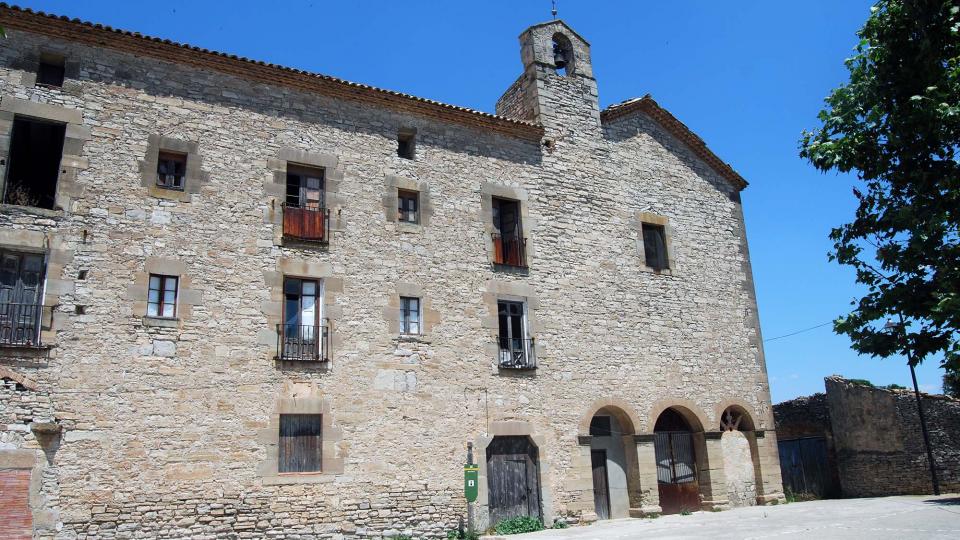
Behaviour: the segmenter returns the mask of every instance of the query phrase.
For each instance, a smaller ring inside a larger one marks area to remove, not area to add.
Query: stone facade
[[[0,58],[0,147],[10,140],[10,114],[67,123],[58,205],[52,211],[7,205],[0,208],[1,247],[47,251],[45,318],[41,346],[0,348],[4,385],[0,469],[31,470],[32,526],[36,537],[78,538],[173,537],[445,537],[466,515],[461,476],[467,443],[474,443],[481,469],[478,524],[487,526],[489,497],[485,450],[496,437],[525,437],[536,447],[540,512],[544,519],[594,520],[590,420],[598,413],[617,417],[626,469],[618,484],[618,508],[630,515],[659,512],[653,432],[658,416],[669,407],[683,415],[693,432],[701,502],[705,508],[778,501],[782,496],[770,400],[740,198],[745,182],[649,97],[600,112],[587,43],[560,20],[530,28],[520,37],[525,72],[497,107],[497,116],[2,6],[0,20],[8,34]],[[318,305],[330,336],[325,362],[292,362],[277,358],[286,277],[319,280],[323,293]],[[284,233],[284,181],[289,163],[323,170],[329,219],[323,244],[292,242]],[[322,414],[322,470],[304,475],[278,472],[278,423],[281,414]],[[498,367],[498,301],[522,301],[537,369],[520,371]],[[502,269],[492,258],[491,201],[498,197],[520,201],[527,266]],[[148,179],[160,151],[180,151],[187,159],[186,189],[169,196]],[[180,278],[177,317],[150,317],[145,309],[151,273]],[[645,268],[643,220],[668,227],[669,272]],[[36,59],[43,53],[66,57],[70,67],[62,87],[34,86]],[[399,299],[412,294],[422,298],[423,335],[398,335]],[[397,223],[395,188],[419,190],[423,219],[415,225]],[[731,407],[746,418],[734,450],[727,450],[719,422]],[[555,72],[549,48],[559,35],[574,60],[564,76]],[[416,159],[397,156],[397,134],[416,132]],[[44,409],[42,413],[19,413],[26,401]],[[34,390],[17,387],[16,377],[32,380]]]
[[[828,470],[837,479],[841,495],[847,497],[868,497],[907,494],[932,494],[931,478],[921,431],[914,391],[878,388],[834,376],[826,378],[826,392],[774,405],[777,433],[785,440],[806,437],[823,437],[826,443]],[[941,492],[960,492],[960,401],[946,396],[921,394]]]

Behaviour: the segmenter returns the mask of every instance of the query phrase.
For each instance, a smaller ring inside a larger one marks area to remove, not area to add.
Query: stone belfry
[[[520,36],[521,52],[524,72],[497,102],[496,114],[534,122],[544,126],[548,137],[568,135],[575,136],[600,136],[600,120],[597,87],[593,74],[589,43],[560,19],[528,27]]]

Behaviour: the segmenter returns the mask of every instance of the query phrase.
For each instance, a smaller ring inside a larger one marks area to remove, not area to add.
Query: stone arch
[[[495,524],[489,522],[489,486],[487,466],[487,449],[496,437],[527,437],[538,452],[538,471],[541,515],[544,523],[552,523],[554,518],[552,495],[552,489],[549,457],[545,451],[546,445],[546,438],[541,434],[537,433],[533,425],[529,422],[517,420],[492,421],[488,428],[488,432],[475,438],[474,461],[479,466],[477,507],[476,516],[476,529],[483,530]]]
[[[625,434],[636,434],[641,424],[640,419],[631,405],[622,399],[614,398],[603,398],[595,401],[587,408],[587,413],[583,416],[578,424],[578,436],[589,436],[589,432],[590,424],[593,418],[598,412],[605,411],[616,418],[623,430]]]
[[[721,449],[727,498],[731,506],[751,506],[756,504],[763,491],[762,472],[760,464],[756,425],[747,407],[738,400],[726,400],[717,407],[718,427],[721,432]]]
[[[705,413],[700,407],[690,400],[681,398],[659,400],[652,405],[646,428],[647,432],[653,432],[657,420],[664,411],[671,408],[681,414],[690,426],[693,433],[701,433],[706,431],[706,426],[712,425],[709,421]]]
[[[740,399],[733,398],[723,400],[717,404],[714,410],[718,425],[718,429],[720,429],[719,425],[723,420],[724,413],[729,409],[738,412],[742,415],[744,420],[748,420],[749,429],[741,426],[741,431],[761,429],[764,429],[763,421],[763,417],[756,412],[755,408]]]

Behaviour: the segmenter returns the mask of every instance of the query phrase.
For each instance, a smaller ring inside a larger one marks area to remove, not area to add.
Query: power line
[[[828,325],[833,324],[834,321],[830,321],[814,326],[782,335],[770,338],[764,340],[764,342],[772,341],[789,337],[823,327]]]

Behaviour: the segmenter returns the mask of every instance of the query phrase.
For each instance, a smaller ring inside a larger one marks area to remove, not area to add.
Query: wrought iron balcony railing
[[[511,234],[503,235],[499,233],[492,233],[492,237],[494,249],[494,263],[504,265],[525,268],[527,268],[525,239],[517,234]]]
[[[284,203],[282,207],[283,217],[283,233],[285,237],[302,241],[324,243],[328,243],[329,217],[329,210],[322,207],[317,208],[297,206]]]
[[[284,324],[277,324],[278,342],[277,359],[287,361],[298,361],[325,362],[329,360],[329,332],[327,326],[318,324],[312,325]]]
[[[42,310],[42,304],[6,303],[0,303],[0,346],[22,346],[35,347],[40,345],[40,326]]]
[[[498,339],[499,350],[498,353],[498,363],[501,368],[518,369],[534,369],[537,367],[534,352],[534,338],[513,338],[501,336]]]

